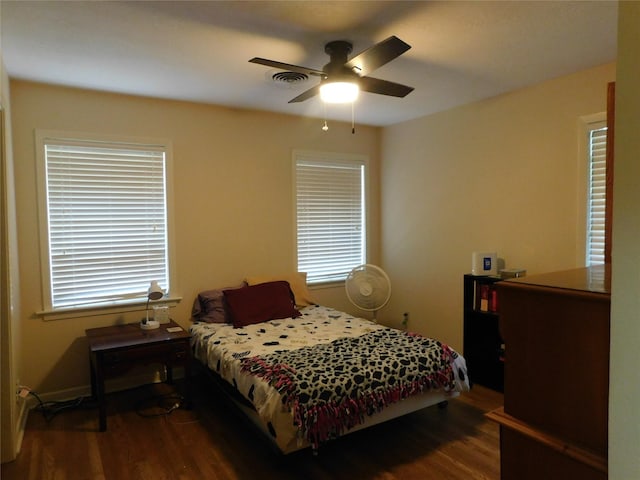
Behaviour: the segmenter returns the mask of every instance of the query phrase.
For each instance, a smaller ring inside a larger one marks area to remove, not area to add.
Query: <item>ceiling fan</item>
[[[401,55],[412,47],[395,36],[391,36],[386,39],[367,49],[348,61],[348,56],[352,51],[352,43],[341,40],[329,42],[325,46],[325,52],[330,56],[330,61],[320,70],[304,67],[256,57],[248,61],[250,62],[307,75],[320,77],[320,83],[292,99],[289,103],[302,102],[320,93],[324,86],[339,84],[345,84],[357,85],[361,91],[397,97],[404,97],[415,88],[384,80],[367,76],[371,72]]]

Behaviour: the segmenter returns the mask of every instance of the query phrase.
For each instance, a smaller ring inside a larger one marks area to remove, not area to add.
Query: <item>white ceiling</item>
[[[328,61],[323,45],[332,40],[351,40],[354,55],[393,34],[413,46],[408,52],[373,72],[371,76],[416,87],[412,93],[401,99],[362,92],[354,110],[357,124],[388,125],[440,111],[616,60],[617,2],[613,1],[163,1],[1,1],[2,56],[10,77],[115,92],[322,117],[324,109],[318,97],[295,105],[286,102],[319,81],[314,77],[301,84],[276,83],[270,77],[279,70],[247,62],[256,56],[320,70]],[[352,110],[347,106],[327,106],[326,118],[350,120]]]

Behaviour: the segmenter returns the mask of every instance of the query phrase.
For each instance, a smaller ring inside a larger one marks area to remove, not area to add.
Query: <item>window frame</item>
[[[302,158],[319,163],[342,163],[350,165],[358,165],[363,167],[363,172],[361,178],[363,185],[362,193],[364,197],[362,205],[362,222],[361,226],[363,230],[362,238],[361,263],[367,263],[370,239],[370,162],[367,155],[359,154],[304,150],[294,150],[292,154],[293,204],[294,261],[294,265],[299,269],[298,220],[297,181],[298,176],[297,167],[298,159]],[[319,288],[344,283],[348,272],[342,278],[317,281],[313,281],[312,275],[308,282],[311,288]]]
[[[591,185],[591,132],[600,129],[607,128],[607,119],[606,112],[601,112],[596,114],[585,116],[580,118],[579,140],[578,156],[579,160],[578,191],[578,208],[577,243],[578,247],[577,252],[577,259],[578,265],[591,266],[597,263],[590,263],[590,217]],[[607,221],[603,218],[603,229]]]
[[[41,310],[35,314],[45,320],[52,320],[145,310],[148,298],[144,295],[93,303],[89,302],[67,306],[53,307],[51,291],[51,267],[49,255],[49,222],[47,176],[45,149],[47,142],[67,142],[71,144],[101,145],[105,147],[118,147],[149,148],[163,151],[165,158],[165,174],[166,248],[170,289],[161,300],[153,303],[174,306],[181,301],[181,297],[175,294],[178,290],[176,273],[174,229],[173,186],[173,151],[172,142],[165,138],[130,137],[121,135],[109,135],[80,132],[45,130],[37,129],[35,133],[38,225],[40,254]]]

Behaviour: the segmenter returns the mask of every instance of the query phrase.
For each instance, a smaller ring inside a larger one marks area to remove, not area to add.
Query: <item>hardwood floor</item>
[[[172,394],[173,388],[163,383],[108,395],[108,431],[99,433],[97,409],[91,406],[63,411],[48,421],[37,411],[30,412],[20,455],[15,461],[2,465],[1,476],[3,480],[90,479],[120,480],[137,479],[205,479],[210,480],[279,479],[378,479],[382,480],[443,479],[499,480],[499,427],[484,417],[484,413],[502,405],[502,395],[479,386],[450,402],[447,409],[432,407],[346,436],[323,446],[315,458],[308,449],[286,456],[276,455],[266,441],[256,436],[254,428],[244,422],[205,380],[196,378],[193,410],[176,409],[169,414],[152,416],[175,402],[170,398],[159,402],[158,395]]]

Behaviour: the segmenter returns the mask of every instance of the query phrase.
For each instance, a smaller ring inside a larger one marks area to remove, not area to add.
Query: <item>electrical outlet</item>
[[[402,314],[404,315],[403,316],[402,325],[406,328],[408,324],[409,318],[409,314],[410,313],[406,312]]]
[[[16,393],[18,397],[24,399],[29,395],[30,391],[31,391],[29,387],[24,386],[20,385],[17,385],[17,389]]]

